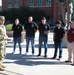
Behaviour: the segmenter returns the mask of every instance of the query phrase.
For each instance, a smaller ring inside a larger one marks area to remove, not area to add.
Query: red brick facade
[[[46,0],[42,0],[42,6],[37,6],[38,1],[37,3],[37,1],[39,0],[34,0],[34,6],[29,8],[37,8],[45,11],[50,17],[53,23],[53,24],[58,20],[60,20],[61,16],[60,12],[60,8],[57,2],[55,1],[57,0],[51,0],[51,6],[46,6]],[[20,7],[25,5],[25,6],[29,7],[29,0],[18,0],[19,2],[19,9]],[[7,10],[11,9],[11,8],[8,8],[8,0],[2,0],[2,10]],[[11,0],[12,2],[12,7],[13,9],[14,8],[15,2],[15,0]]]

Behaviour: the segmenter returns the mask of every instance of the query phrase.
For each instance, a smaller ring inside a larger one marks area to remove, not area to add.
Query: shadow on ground
[[[3,63],[7,63],[13,63],[21,65],[33,66],[42,65],[68,65],[66,63],[61,61],[53,60],[49,58],[45,58],[41,56],[42,57],[33,56],[29,55],[25,56],[26,55],[13,54],[7,54],[6,58],[4,59],[14,60],[16,61],[10,62],[9,62],[8,61]]]

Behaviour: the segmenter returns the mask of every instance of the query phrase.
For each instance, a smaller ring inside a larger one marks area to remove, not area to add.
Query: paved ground
[[[7,55],[5,59],[4,58],[4,63],[7,67],[5,71],[0,71],[0,75],[74,75],[74,66],[71,66],[71,65],[64,62],[68,57],[67,54],[68,54],[67,52],[67,48],[63,48],[63,57],[61,61],[49,59],[53,56],[54,50],[53,45],[52,32],[49,36],[48,45],[48,55],[47,53],[48,57],[46,58],[43,57],[44,53],[44,49],[42,46],[42,56],[40,57],[36,57],[36,56],[38,53],[38,33],[36,33],[35,44],[35,54],[34,58],[32,55],[31,57],[31,48],[29,45],[29,52],[27,56],[23,55],[25,54],[25,43],[26,42],[22,43],[23,48],[22,51],[22,55],[19,55],[19,50],[17,45],[17,48],[15,54],[11,54],[13,50],[13,45],[7,45]]]

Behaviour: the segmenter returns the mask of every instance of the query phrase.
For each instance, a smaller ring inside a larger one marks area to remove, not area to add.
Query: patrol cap
[[[62,22],[60,21],[58,21],[54,24],[62,24]]]
[[[44,17],[42,17],[42,20],[46,20],[46,18]]]
[[[1,20],[5,21],[5,17],[4,16],[0,16],[0,20]]]

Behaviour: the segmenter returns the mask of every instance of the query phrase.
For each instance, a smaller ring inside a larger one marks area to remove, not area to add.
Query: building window
[[[19,6],[19,0],[15,0],[15,8],[18,8]]]
[[[51,0],[46,0],[46,6],[51,6]]]
[[[72,2],[74,7],[74,0]]]
[[[34,6],[34,0],[29,0],[29,6]]]
[[[38,6],[42,6],[42,0],[38,0]]]
[[[73,8],[73,10],[72,21],[74,20],[74,0],[72,0]]]
[[[10,0],[8,0],[8,8],[12,8],[12,1]]]

